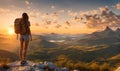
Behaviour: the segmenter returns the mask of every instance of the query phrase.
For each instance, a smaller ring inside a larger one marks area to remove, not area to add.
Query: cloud
[[[99,9],[102,13],[104,11],[108,11],[108,9],[109,11],[108,6],[104,6],[106,7],[100,7]]]
[[[25,2],[25,4],[27,9],[30,10],[31,8],[32,2],[31,2],[27,0]]]
[[[46,25],[51,25],[51,21],[46,21]]]
[[[114,6],[112,7],[116,7],[115,8],[120,10],[120,3],[119,3]]]
[[[53,9],[56,7],[53,5],[50,7]]]
[[[62,10],[59,10],[58,13],[64,13],[66,11]]]
[[[69,26],[71,26],[70,22],[68,21],[66,21],[65,24]]]
[[[59,28],[63,26],[59,24],[58,24],[54,27]]]
[[[26,6],[27,5],[28,5],[32,4],[28,1],[25,1]]]
[[[78,13],[77,12],[73,12],[70,10],[67,11],[69,16],[73,16],[74,17],[78,15]]]
[[[92,14],[84,14],[84,16],[83,16],[85,20],[84,22],[86,22],[86,26],[89,28],[100,29],[105,28],[107,26],[114,27],[112,28],[119,27],[120,27],[120,15],[116,15],[114,12],[110,11],[108,7],[102,7],[98,9],[98,13],[94,15]]]
[[[10,9],[0,8],[0,13],[5,13],[10,12]]]
[[[76,16],[75,15],[74,20],[79,20],[80,18]]]
[[[60,20],[57,12],[52,12],[54,13],[47,13],[41,14],[41,17],[42,21],[48,25],[50,25],[58,23],[59,19]]]
[[[29,13],[30,17],[35,18],[35,19],[41,15],[41,12],[39,10],[33,9],[35,10],[29,11]]]
[[[37,23],[35,23],[35,26],[41,26]]]

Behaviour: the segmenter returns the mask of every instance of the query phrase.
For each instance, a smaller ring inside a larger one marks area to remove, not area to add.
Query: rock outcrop
[[[56,65],[51,62],[45,62],[47,61],[43,62],[35,63],[31,61],[27,61],[27,62],[28,63],[23,66],[20,65],[20,61],[16,61],[16,62],[9,63],[8,65],[5,65],[1,67],[0,65],[0,71],[81,71],[77,69],[73,70],[71,70],[65,67],[61,68],[60,68],[56,66],[54,66]],[[119,67],[114,71],[120,71],[120,67]]]
[[[70,71],[70,70],[64,67],[65,68],[61,68],[54,66],[56,65],[51,62],[45,62],[47,61],[43,62],[35,63],[31,61],[27,61],[27,64],[23,66],[20,65],[20,61],[16,61],[16,62],[9,63],[8,66],[5,67],[4,65],[3,69],[2,67],[0,71]]]

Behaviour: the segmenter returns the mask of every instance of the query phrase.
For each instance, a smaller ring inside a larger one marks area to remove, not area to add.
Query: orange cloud
[[[120,9],[120,3],[119,3],[114,6],[113,7],[117,8],[115,9]]]

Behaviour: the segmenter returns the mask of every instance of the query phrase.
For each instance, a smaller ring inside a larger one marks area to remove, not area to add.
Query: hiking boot
[[[27,61],[21,61],[21,66],[25,66],[27,63]]]

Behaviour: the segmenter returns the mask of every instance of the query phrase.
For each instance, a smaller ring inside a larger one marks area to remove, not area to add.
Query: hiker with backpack
[[[20,41],[20,54],[19,52],[21,64],[22,65],[26,64],[26,57],[27,51],[29,44],[30,39],[32,42],[32,37],[30,27],[29,17],[28,17],[27,13],[23,13],[22,16],[22,18],[19,18],[15,19],[14,26],[15,32],[17,35],[17,40],[19,35]]]

